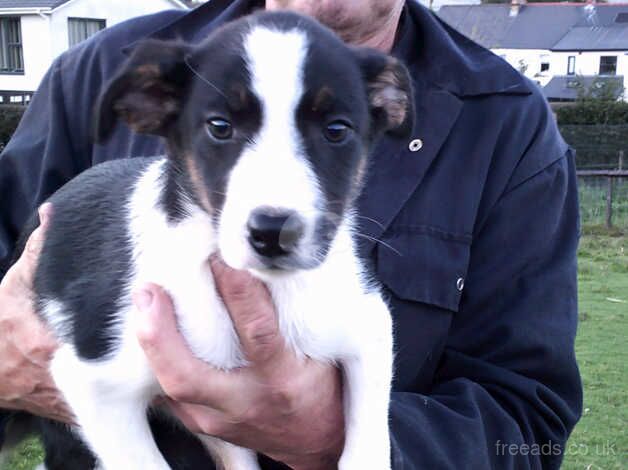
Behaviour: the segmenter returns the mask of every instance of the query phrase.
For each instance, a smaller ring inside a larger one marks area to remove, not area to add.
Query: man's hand
[[[228,309],[250,366],[229,372],[219,371],[194,356],[177,330],[172,301],[163,290],[153,284],[135,294],[135,303],[143,315],[139,322],[138,337],[174,412],[191,431],[218,437],[238,445],[256,450],[295,469],[306,470],[335,468],[343,448],[344,428],[341,379],[339,370],[333,366],[298,357],[286,346],[278,328],[278,321],[269,293],[263,284],[245,272],[232,270],[218,260],[212,260],[212,268],[218,289]]]
[[[31,235],[20,258],[8,271],[0,284],[0,408],[22,410],[64,422],[73,422],[72,414],[57,389],[49,373],[48,366],[57,345],[55,340],[34,311],[32,285],[38,257],[43,243],[45,232],[50,220],[52,208],[51,204],[43,204],[39,210],[41,224]]]

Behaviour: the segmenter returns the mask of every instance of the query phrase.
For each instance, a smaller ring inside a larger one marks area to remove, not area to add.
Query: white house
[[[525,0],[513,0],[512,4],[490,4],[463,6],[443,6],[437,13],[443,20],[470,38],[507,60],[511,65],[542,86],[549,100],[571,100],[577,97],[576,78],[589,84],[596,80],[623,84],[623,88],[628,88],[628,4],[613,4],[535,3],[525,4]]]
[[[482,0],[418,0],[421,4],[435,11],[439,10],[442,6],[449,5],[463,5],[480,4]]]
[[[136,16],[148,14],[167,9],[187,9],[186,3],[179,0],[0,0],[0,101],[20,101],[23,95],[28,99],[55,58],[64,51],[102,29]]]

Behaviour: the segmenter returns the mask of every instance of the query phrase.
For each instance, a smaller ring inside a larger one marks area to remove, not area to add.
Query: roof
[[[443,20],[462,33],[487,48],[566,50],[628,50],[628,4],[558,4],[536,3],[523,5],[518,8],[509,4],[494,4],[443,6],[437,13]]]
[[[624,27],[576,27],[570,30],[557,44],[551,48],[555,51],[571,51],[594,50],[624,50],[628,49],[628,24]]]
[[[38,9],[53,10],[72,0],[0,0],[0,10],[8,9],[15,10],[27,10]],[[187,6],[186,0],[170,0],[174,3],[178,3],[183,7]]]
[[[0,0],[0,9],[9,8],[42,8],[53,9],[71,0]]]
[[[561,76],[554,76],[543,89],[544,94],[548,100],[572,101],[577,99],[583,91],[589,91],[589,93],[595,96],[598,88],[602,94],[607,90],[612,90],[613,98],[618,99],[621,95],[623,91],[623,76],[569,76],[563,75]]]

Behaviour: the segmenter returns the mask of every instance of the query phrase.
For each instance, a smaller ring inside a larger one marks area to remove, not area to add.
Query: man
[[[578,208],[573,155],[557,132],[552,116],[538,89],[495,56],[453,31],[416,3],[399,0],[348,0],[344,2],[297,0],[267,0],[266,9],[289,8],[317,17],[351,43],[390,51],[408,65],[416,92],[417,122],[411,142],[388,137],[375,150],[367,186],[358,203],[366,242],[360,247],[388,294],[395,324],[396,371],[391,403],[392,462],[395,469],[434,468],[559,468],[567,437],[581,414],[581,388],[573,347],[576,325],[576,249],[578,237]],[[294,357],[279,338],[272,302],[262,284],[215,261],[211,267],[252,366],[232,374],[221,373],[195,359],[178,334],[169,297],[155,285],[134,294],[140,313],[138,336],[167,395],[166,403],[192,431],[218,436],[261,452],[264,468],[318,469],[334,467],[342,448],[343,432],[340,373],[333,367]],[[113,158],[153,155],[164,151],[158,139],[133,134],[121,125],[107,144],[95,145],[90,139],[91,108],[104,84],[125,57],[124,51],[144,37],[177,38],[196,43],[220,24],[264,6],[265,2],[214,0],[189,13],[165,12],[115,26],[60,57],[50,69],[17,131],[0,159],[0,258],[6,270],[15,240],[29,213],[62,184],[89,166]],[[56,345],[32,312],[28,292],[38,250],[45,233],[45,223],[31,238],[25,254],[3,278],[0,295],[0,405],[70,421],[71,417],[52,386],[45,367]],[[54,216],[54,208],[40,209],[44,221]]]

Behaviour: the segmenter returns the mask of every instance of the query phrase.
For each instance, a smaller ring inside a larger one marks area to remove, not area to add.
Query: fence
[[[628,229],[628,170],[624,170],[624,152],[620,150],[616,170],[581,170],[577,172],[580,182],[580,196],[581,216],[583,225],[604,225],[609,229],[614,227]]]
[[[620,125],[559,125],[562,134],[565,139],[576,151],[576,164],[578,171],[580,198],[581,217],[583,226],[599,226],[614,227],[624,231],[628,230],[628,124]]]

